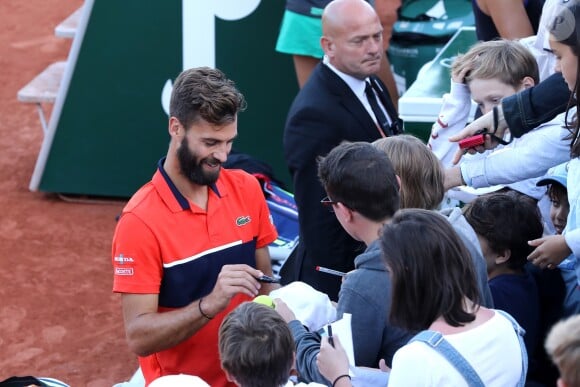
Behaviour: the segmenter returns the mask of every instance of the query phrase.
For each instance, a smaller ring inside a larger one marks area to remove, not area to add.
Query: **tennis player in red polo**
[[[272,275],[267,245],[278,237],[257,179],[243,171],[222,169],[237,133],[237,113],[246,107],[243,96],[221,71],[208,68],[196,68],[182,72],[175,81],[170,104],[169,132],[171,139],[167,156],[161,160],[151,181],[138,190],[125,207],[116,229],[113,241],[112,260],[114,271],[113,291],[121,293],[126,335],[130,349],[137,354],[147,384],[159,376],[182,373],[199,376],[212,386],[234,386],[221,371],[218,350],[218,328],[224,316],[239,304],[260,294],[268,294],[272,286],[256,281],[262,274]]]

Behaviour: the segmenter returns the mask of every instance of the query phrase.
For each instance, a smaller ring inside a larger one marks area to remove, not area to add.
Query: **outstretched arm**
[[[315,382],[325,384],[326,380],[320,372],[316,363],[316,359],[320,350],[320,335],[314,332],[308,331],[296,317],[290,308],[280,299],[274,299],[275,309],[288,324],[296,345],[296,368],[301,379],[308,382]]]
[[[485,129],[493,131],[494,129],[496,137],[503,138],[506,130],[508,129],[501,106],[498,106],[491,111],[485,114],[475,120],[458,133],[450,137],[449,141],[454,142],[458,142],[461,140],[474,135],[478,132]],[[452,161],[453,164],[457,164],[463,155],[467,153],[482,153],[489,149],[493,149],[499,145],[499,142],[495,141],[491,136],[485,136],[485,142],[482,146],[478,146],[474,148],[464,149],[458,149]]]
[[[560,72],[555,73],[536,86],[524,90],[511,96],[504,98],[497,110],[498,116],[498,127],[496,135],[503,138],[505,130],[509,128],[511,135],[515,137],[520,137],[543,123],[547,122],[566,110],[571,94]],[[490,112],[475,120],[456,135],[450,138],[453,143],[473,135],[478,131],[487,128],[493,128],[493,113]],[[476,148],[475,151],[482,152],[486,149],[493,149],[499,144],[486,136],[486,141],[483,147]],[[454,163],[457,163],[466,151],[460,150],[455,154]]]

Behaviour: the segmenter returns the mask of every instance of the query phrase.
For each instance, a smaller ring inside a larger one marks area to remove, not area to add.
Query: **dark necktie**
[[[377,120],[378,125],[384,136],[385,135],[391,136],[394,135],[392,131],[385,114],[379,105],[377,99],[370,82],[366,81],[365,92],[367,98],[373,112]]]

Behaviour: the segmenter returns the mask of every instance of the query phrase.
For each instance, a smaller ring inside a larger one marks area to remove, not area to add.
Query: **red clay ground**
[[[123,202],[96,204],[67,203],[51,195],[29,192],[28,187],[42,139],[42,131],[34,105],[19,103],[16,99],[17,91],[49,64],[67,57],[72,40],[54,37],[54,27],[79,6],[83,0],[60,1],[56,0],[0,0],[0,298],[0,381],[12,375],[52,376],[75,386],[108,386],[128,379],[137,367],[136,357],[127,350],[122,322],[119,297],[111,292],[112,283],[110,248],[116,216],[124,206]]]

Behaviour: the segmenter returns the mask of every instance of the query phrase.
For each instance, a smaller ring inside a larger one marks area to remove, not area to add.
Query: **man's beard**
[[[221,167],[217,171],[207,172],[203,170],[203,163],[208,162],[211,164],[221,164],[221,162],[216,159],[210,157],[200,160],[198,158],[196,154],[190,151],[187,138],[184,137],[177,152],[178,159],[181,173],[191,182],[198,185],[212,185],[217,181]]]

